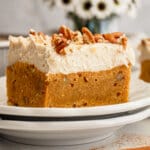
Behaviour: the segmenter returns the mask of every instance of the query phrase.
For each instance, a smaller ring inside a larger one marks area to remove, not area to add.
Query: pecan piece
[[[75,31],[73,35],[73,37],[72,41],[73,41],[77,44],[83,44],[83,37],[81,33],[82,32],[76,31]]]
[[[127,39],[128,38],[124,37],[122,39],[122,44],[125,49],[127,46]]]
[[[115,32],[111,34],[116,38],[120,38],[123,34],[122,32]]]
[[[123,33],[119,32],[115,32],[113,33],[107,34],[103,34],[103,36],[105,39],[106,40],[107,40],[112,43],[121,44],[122,44],[125,49],[127,45],[127,39],[124,35],[123,37]]]
[[[64,49],[67,45],[67,43],[62,40],[58,45],[57,44],[55,48],[57,53],[62,54],[64,54],[62,55],[66,54]]]
[[[113,36],[112,34],[103,34],[103,38],[104,36],[105,40],[109,40],[107,41],[114,43],[116,42],[116,40]]]
[[[94,35],[95,41],[96,42],[100,42],[98,43],[104,42],[105,39],[104,38],[101,34],[96,34]]]
[[[86,43],[95,43],[95,39],[92,33],[88,28],[84,27],[82,29],[83,37],[83,41]]]
[[[53,34],[52,37],[52,45],[54,46],[58,45],[61,41],[62,39],[61,35],[55,34]]]
[[[113,33],[103,34],[103,37],[107,40],[112,43],[117,43],[118,38],[119,38],[124,34],[120,32],[115,32]]]
[[[36,34],[36,32],[32,29],[30,29],[29,34],[33,35],[34,37]]]
[[[59,54],[65,55],[66,54],[64,48],[68,45],[67,41],[68,40],[62,37],[61,36],[61,35],[54,34],[53,36],[52,34],[52,44],[55,48],[56,52]]]
[[[59,30],[59,33],[63,34],[64,37],[70,40],[72,40],[73,36],[73,31],[70,30],[70,29],[65,26],[61,26]]]

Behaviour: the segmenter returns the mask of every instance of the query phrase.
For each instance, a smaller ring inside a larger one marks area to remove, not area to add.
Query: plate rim
[[[0,120],[0,130],[8,130],[23,131],[27,131],[42,132],[51,131],[55,132],[62,131],[64,132],[69,131],[81,130],[85,130],[101,128],[109,128],[126,125],[129,124],[146,119],[147,118],[150,116],[150,107],[148,108],[135,114],[132,114],[121,117],[105,119],[96,120],[80,121],[70,121],[58,122],[60,123],[53,121],[55,122],[44,122],[20,121],[14,121]],[[40,127],[43,126],[42,128]]]
[[[9,47],[9,40],[2,40],[4,41],[0,41],[0,48],[5,48]]]
[[[81,116],[93,116],[102,115],[113,114],[130,111],[132,110],[136,110],[150,105],[150,98],[147,98],[143,100],[139,100],[137,101],[135,106],[135,102],[128,102],[128,104],[119,104],[107,106],[99,106],[84,108],[37,108],[27,107],[29,108],[24,107],[8,106],[0,106],[0,114],[5,114],[21,116],[27,116],[44,117],[66,117]],[[59,114],[58,116],[58,112],[60,112]],[[134,109],[133,107],[134,104]],[[83,114],[85,115],[80,115]],[[124,107],[125,106],[127,107]],[[86,112],[86,115],[85,114]]]

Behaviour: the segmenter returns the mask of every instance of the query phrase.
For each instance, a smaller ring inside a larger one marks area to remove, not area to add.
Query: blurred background
[[[42,0],[0,0],[0,33],[16,33],[18,34],[23,33],[27,33],[30,28],[33,28],[37,30],[46,31],[46,32],[52,29],[56,28],[62,24],[67,24],[67,20],[65,18],[65,14],[63,9],[57,8],[49,8],[47,3]],[[140,5],[141,5],[137,11],[137,15],[136,18],[131,18],[127,16],[123,16],[119,18],[119,29],[120,31],[129,32],[145,32],[150,34],[150,21],[149,17],[150,11],[150,0],[141,0]]]
[[[127,33],[135,41],[135,37],[142,37],[150,35],[150,21],[149,17],[150,11],[150,0],[0,0],[0,75],[4,75],[4,71],[7,64],[7,55],[8,43],[7,39],[9,34],[20,35],[27,35],[30,28],[50,34],[57,29],[60,25],[64,24],[72,28],[80,29],[83,25],[88,27],[94,32],[106,32],[121,31]],[[70,18],[66,17],[66,14]],[[138,43],[136,42],[134,46]]]

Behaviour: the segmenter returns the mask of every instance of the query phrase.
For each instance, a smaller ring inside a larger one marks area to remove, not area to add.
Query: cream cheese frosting
[[[141,54],[139,58],[139,61],[150,60],[150,39],[143,39],[140,44],[138,48],[139,49]]]
[[[130,64],[134,64],[135,59],[133,50],[129,47],[124,48],[122,45],[109,43],[98,43],[84,44],[80,44],[70,43],[66,48],[65,46],[66,55],[59,55],[55,50],[50,41],[51,41],[51,37],[47,36],[45,41],[41,42],[37,42],[37,40],[30,35],[30,36],[26,38],[22,37],[16,37],[10,36],[9,39],[10,43],[8,57],[8,65],[11,65],[17,62],[24,62],[26,63],[35,65],[39,70],[48,74],[51,73],[51,74],[55,74],[59,73],[66,74],[80,72],[85,72],[89,71],[94,72],[98,71],[111,69],[118,66],[124,65],[128,66]],[[41,40],[42,41],[42,37]]]

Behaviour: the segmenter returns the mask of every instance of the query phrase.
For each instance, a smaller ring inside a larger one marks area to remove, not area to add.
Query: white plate
[[[3,40],[5,41],[0,41],[0,48],[9,47],[9,41],[7,40]]]
[[[139,72],[135,72],[132,74],[131,83],[131,87],[129,101],[128,103],[119,104],[115,105],[103,106],[94,107],[76,108],[27,108],[23,107],[7,106],[6,101],[7,101],[6,92],[6,86],[5,82],[6,78],[4,77],[0,78],[0,114],[5,114],[21,116],[31,116],[50,117],[69,117],[78,116],[76,117],[85,116],[89,116],[106,115],[111,114],[120,113],[128,111],[133,111],[150,105],[150,84],[144,82],[138,79]]]
[[[113,132],[117,130],[121,127],[125,125],[139,121],[149,117],[150,115],[150,108],[141,111],[137,113],[128,115],[121,117],[106,119],[95,120],[79,121],[63,121],[41,122],[32,122],[16,121],[0,120],[0,133],[4,134],[7,138],[12,140],[15,141],[23,143],[41,145],[71,145],[87,143],[96,141],[101,140],[103,140],[113,134]]]

